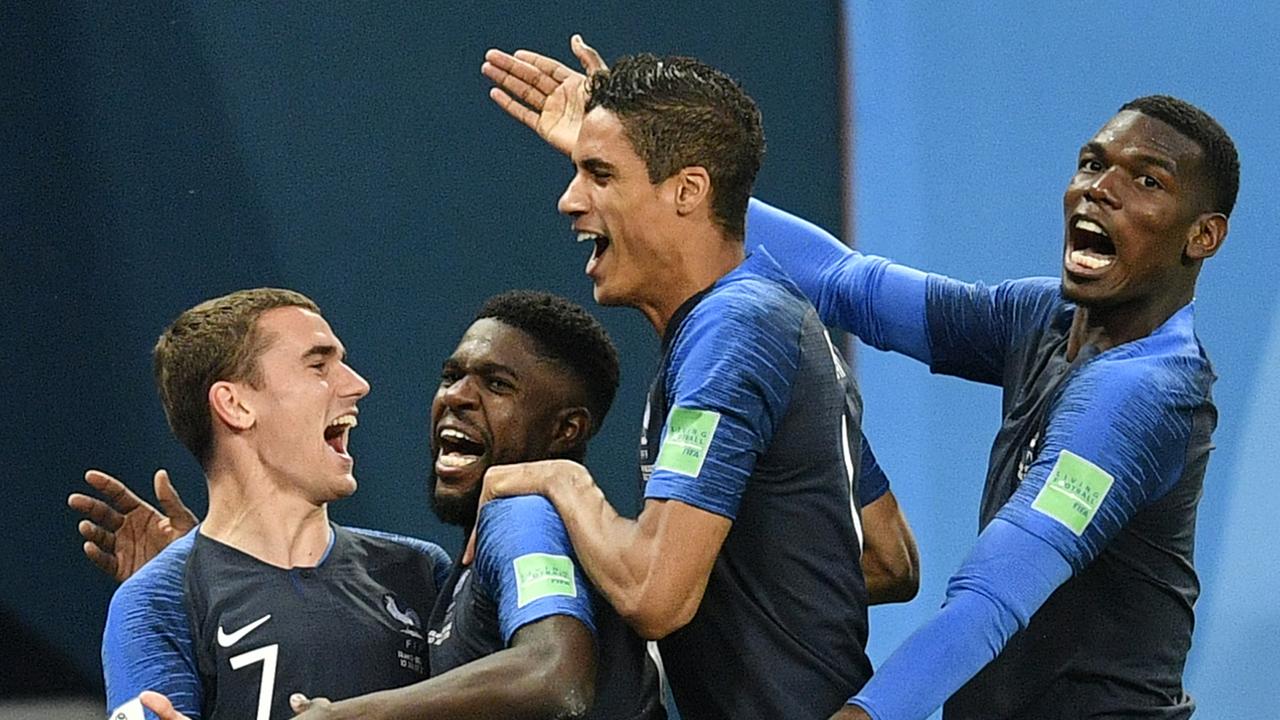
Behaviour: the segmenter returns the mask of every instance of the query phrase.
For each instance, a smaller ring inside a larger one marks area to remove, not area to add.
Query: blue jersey
[[[759,717],[826,718],[870,677],[871,668],[865,654],[867,596],[860,566],[859,470],[861,405],[853,381],[812,308],[768,254],[759,249],[708,290],[684,303],[666,328],[662,363],[651,389],[640,450],[646,498],[680,501],[734,521],[713,567],[701,605],[689,624],[658,642],[678,708],[686,719]]]
[[[166,694],[179,711],[196,720],[292,718],[288,698],[291,693],[340,698],[411,684],[428,676],[422,613],[429,611],[449,567],[449,557],[436,545],[408,538],[332,525],[332,540],[327,554],[316,567],[281,569],[194,531],[169,546],[119,587],[111,600],[102,649],[108,708],[118,708],[146,689]]]
[[[1196,510],[1217,417],[1210,392],[1215,375],[1193,332],[1194,307],[1188,304],[1148,336],[1099,353],[1086,345],[1072,362],[1066,359],[1067,337],[1075,308],[1061,298],[1057,280],[1015,281],[991,288],[932,278],[927,292],[933,370],[1003,386],[1004,421],[993,445],[980,514],[982,528],[997,518],[1015,525],[1054,547],[1071,566],[1075,576],[1057,589],[999,655],[946,703],[947,718],[1011,717],[1028,718],[1076,717],[1106,710],[1120,716],[1186,718],[1195,707],[1180,683],[1193,629],[1193,606],[1200,590],[1193,563]]]
[[[961,283],[852,252],[817,229],[753,201],[748,227],[773,249],[828,322],[844,327],[876,347],[902,352],[929,364],[934,371],[1003,387],[1003,422],[992,448],[979,517],[982,532],[973,554],[949,584],[947,606],[888,660],[857,702],[886,717],[923,717],[949,693],[964,684],[946,706],[946,718],[1188,717],[1195,706],[1180,684],[1199,587],[1193,566],[1195,515],[1217,415],[1209,392],[1215,376],[1193,330],[1194,307],[1184,306],[1148,336],[1100,352],[1086,345],[1070,361],[1065,350],[1076,308],[1062,298],[1056,279],[1005,282],[995,287]]]
[[[618,720],[659,720],[665,717],[658,689],[658,675],[643,642],[589,584],[577,563],[563,523],[550,502],[539,496],[519,496],[491,501],[482,508],[478,522],[476,557],[471,566],[455,566],[441,593],[431,614],[428,637],[432,672],[437,675],[507,648],[521,627],[558,614],[576,619],[593,633],[598,654],[595,704],[585,717]]]

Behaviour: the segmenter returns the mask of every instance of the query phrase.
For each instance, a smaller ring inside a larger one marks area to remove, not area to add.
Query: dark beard
[[[439,520],[446,524],[466,528],[474,527],[476,521],[478,506],[482,489],[482,484],[478,483],[467,493],[462,496],[451,496],[442,498],[436,493],[437,479],[433,466],[429,471],[428,485],[430,501],[432,510]]]

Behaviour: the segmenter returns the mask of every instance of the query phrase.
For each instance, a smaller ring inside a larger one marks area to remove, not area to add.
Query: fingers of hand
[[[525,107],[498,88],[491,88],[489,92],[490,98],[503,110],[518,121],[532,129],[537,130],[540,114]]]
[[[576,75],[582,75],[555,59],[529,50],[517,50],[514,55],[515,59],[525,63],[532,67],[541,74],[558,84]]]
[[[589,76],[590,75],[603,70],[607,70],[607,66],[599,52],[585,42],[580,35],[575,34],[571,41],[571,46],[575,55],[579,60]]]
[[[496,85],[512,95],[519,97],[522,101],[536,110],[540,110],[546,102],[546,96],[555,89],[554,84],[548,92],[544,92],[519,75],[486,63],[482,68],[482,73]],[[528,68],[529,66],[521,64],[518,66]]]
[[[195,515],[186,507],[168,475],[167,471],[160,469],[156,471],[154,480],[155,490],[157,499],[166,516],[172,521],[172,525],[175,530],[184,532],[194,526],[198,521]]]
[[[114,508],[122,513],[128,513],[143,503],[140,498],[121,482],[108,474],[95,470],[86,471],[85,479],[88,483],[104,495]]]
[[[124,516],[114,510],[102,500],[78,493],[74,493],[68,497],[68,506],[93,522],[111,532],[118,530],[124,522]]]
[[[84,553],[88,559],[104,572],[115,578],[118,565],[114,554],[106,553],[98,546],[92,542],[86,542],[82,545]]]
[[[88,541],[108,552],[113,552],[115,547],[115,534],[88,520],[81,520],[77,527],[80,534]]]
[[[167,697],[159,693],[151,691],[144,691],[140,696],[140,701],[145,707],[158,715],[163,720],[186,720],[186,716],[177,711]]]

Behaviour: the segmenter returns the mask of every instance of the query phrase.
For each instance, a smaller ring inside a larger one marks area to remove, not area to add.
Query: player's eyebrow
[[[593,173],[613,173],[616,169],[614,165],[599,158],[591,157],[582,160],[580,164],[587,171]]]
[[[302,356],[304,360],[309,360],[313,358],[321,358],[326,359],[340,354],[337,346],[329,344],[317,344],[308,349]],[[340,360],[345,361],[347,356],[344,349],[340,355]]]

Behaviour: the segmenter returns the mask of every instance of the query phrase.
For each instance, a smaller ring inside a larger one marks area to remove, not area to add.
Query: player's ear
[[[1203,260],[1215,254],[1221,246],[1227,234],[1229,225],[1227,217],[1221,213],[1206,213],[1197,218],[1192,224],[1188,234],[1188,239],[1184,249],[1185,256],[1192,260]]]
[[[592,417],[590,411],[583,405],[564,408],[557,412],[554,423],[554,433],[549,450],[552,457],[559,457],[581,455],[580,448],[585,445],[591,434],[592,426]]]
[[[712,187],[711,179],[707,169],[701,166],[689,166],[679,170],[668,180],[672,185],[676,210],[679,215],[684,216],[690,215],[701,208],[709,207],[711,201]]]
[[[212,384],[208,393],[208,401],[215,419],[233,430],[248,430],[256,421],[256,416],[251,403],[247,397],[246,389],[242,384],[229,381],[219,381]]]

